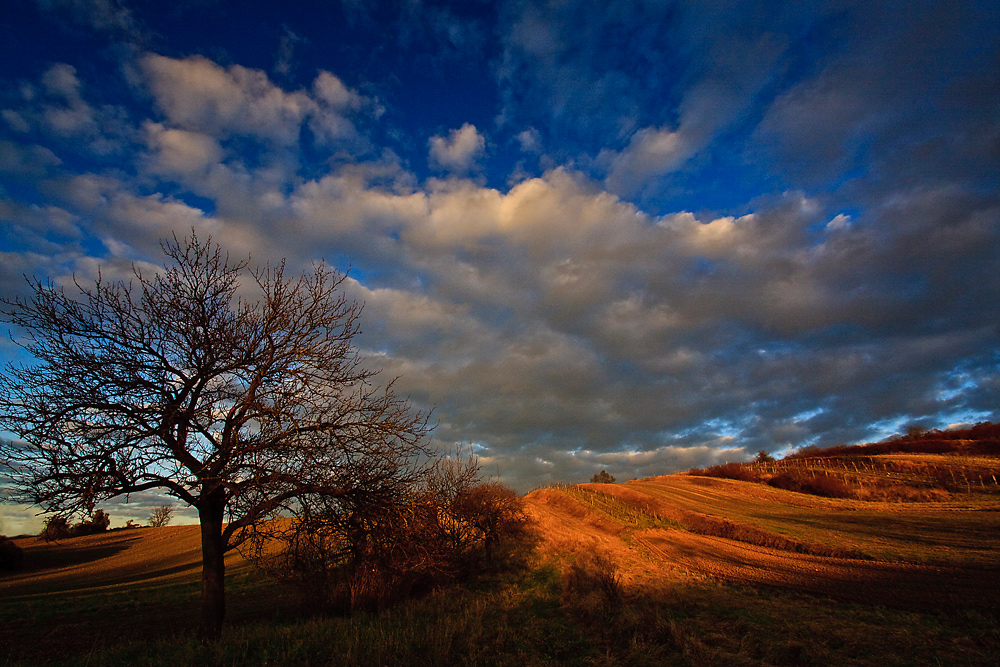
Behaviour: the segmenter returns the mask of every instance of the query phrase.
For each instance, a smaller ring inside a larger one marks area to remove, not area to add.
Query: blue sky
[[[483,1],[272,2],[81,0],[7,0],[0,23],[0,290],[9,298],[24,292],[23,274],[54,278],[126,275],[132,263],[158,265],[158,239],[195,229],[258,263],[284,258],[296,269],[322,257],[351,271],[350,295],[366,303],[360,347],[420,407],[435,407],[435,445],[474,445],[486,470],[523,491],[551,481],[582,481],[604,468],[622,480],[800,447],[879,439],[914,422],[930,427],[1000,418],[1000,348],[996,312],[1000,281],[1000,11],[994,2]],[[5,521],[14,526],[26,515],[8,505]],[[5,360],[17,355],[9,341],[0,345]]]

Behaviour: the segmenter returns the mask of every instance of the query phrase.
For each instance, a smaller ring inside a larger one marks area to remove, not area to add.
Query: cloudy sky
[[[236,2],[222,0],[5,0],[0,26],[0,289],[6,298],[23,292],[23,274],[56,279],[125,273],[132,262],[160,262],[158,239],[193,228],[256,262],[286,258],[295,269],[321,258],[351,273],[350,294],[366,304],[360,346],[417,406],[435,407],[437,445],[475,447],[486,470],[523,491],[551,481],[583,481],[602,468],[624,480],[798,447],[876,440],[914,423],[930,427],[1000,418],[1000,5],[991,1],[851,1],[599,0]],[[5,341],[0,356],[14,359],[17,348]]]

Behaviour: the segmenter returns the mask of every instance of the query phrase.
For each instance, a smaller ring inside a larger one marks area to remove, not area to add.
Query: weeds
[[[596,510],[616,522],[632,529],[661,528],[681,528],[680,524],[674,520],[661,515],[649,505],[643,506],[622,500],[606,493],[578,486],[560,487],[560,491],[579,501],[592,509]]]

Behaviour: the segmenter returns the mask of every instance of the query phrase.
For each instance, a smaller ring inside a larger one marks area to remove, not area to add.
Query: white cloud
[[[606,181],[612,191],[624,194],[634,194],[651,181],[676,169],[691,156],[691,148],[686,140],[677,132],[666,129],[660,129],[647,127],[640,130],[633,135],[628,145],[621,151],[603,150],[597,161],[606,165],[607,174]]]
[[[286,91],[271,82],[265,72],[236,65],[225,68],[199,55],[178,60],[147,53],[141,60],[141,65],[154,98],[166,117],[167,125],[177,129],[202,134],[220,141],[234,135],[252,136],[270,143],[272,147],[293,148],[298,146],[302,129],[306,122],[318,144],[333,145],[360,153],[370,150],[370,144],[361,136],[349,115],[360,112],[370,103],[368,99],[349,88],[334,74],[321,70],[315,79],[310,93],[304,90]]]
[[[121,0],[36,0],[37,4],[44,10],[64,9],[79,23],[89,25],[98,30],[115,33],[136,34],[138,30],[138,25],[130,10],[123,6]]]
[[[532,153],[541,153],[541,140],[539,132],[534,128],[530,128],[520,132],[516,136],[522,151]]]
[[[81,83],[77,77],[75,68],[65,63],[58,63],[51,66],[43,75],[41,81],[47,92],[52,95],[62,96],[70,101],[79,101]]]
[[[339,78],[327,71],[320,71],[313,85],[315,96],[338,111],[359,109],[365,101],[364,97],[346,87]]]
[[[844,214],[838,214],[826,224],[827,231],[836,231],[845,229],[849,227],[852,220],[851,216]]]
[[[49,168],[59,165],[61,161],[52,151],[44,147],[35,145],[25,146],[8,141],[0,140],[0,173],[18,174],[22,176],[43,174]]]
[[[202,176],[213,165],[221,161],[223,153],[217,141],[211,137],[201,133],[177,129],[165,128],[162,124],[149,122],[145,125],[147,142],[152,151],[154,163],[152,166],[153,172],[184,177],[195,177]]]
[[[458,172],[465,172],[471,170],[475,165],[477,160],[485,154],[485,140],[473,124],[465,123],[461,128],[450,131],[447,137],[435,136],[429,140],[430,154],[430,159],[433,164],[443,169]]]
[[[199,55],[179,60],[148,53],[140,62],[154,97],[170,123],[182,129],[201,132],[216,136],[234,133],[251,135],[267,139],[279,145],[297,144],[302,121],[315,107],[315,102],[302,91],[287,93],[271,83],[264,72],[235,65],[226,69]]]

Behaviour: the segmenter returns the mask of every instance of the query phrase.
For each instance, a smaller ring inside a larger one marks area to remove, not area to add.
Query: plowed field
[[[1000,514],[996,502],[899,504],[823,499],[743,482],[674,475],[616,485],[595,484],[539,490],[527,495],[529,507],[546,538],[544,549],[563,559],[599,550],[617,561],[625,588],[646,589],[690,580],[711,579],[791,589],[845,600],[919,610],[931,610],[947,606],[997,609],[1000,604]]]

